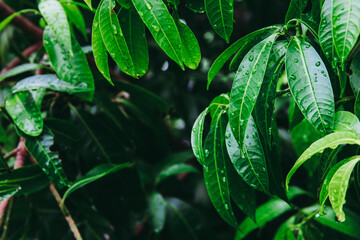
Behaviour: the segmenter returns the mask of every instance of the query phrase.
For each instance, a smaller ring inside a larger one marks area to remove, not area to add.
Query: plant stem
[[[51,192],[58,204],[70,228],[73,233],[74,238],[77,240],[82,240],[81,234],[80,233],[77,227],[75,222],[70,214],[69,210],[67,209],[65,205],[61,205],[62,199],[60,195],[53,184],[51,183],[49,186]]]

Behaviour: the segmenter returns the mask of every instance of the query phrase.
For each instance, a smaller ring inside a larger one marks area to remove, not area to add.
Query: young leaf
[[[62,200],[61,205],[63,205],[67,197],[76,190],[81,188],[88,184],[108,175],[116,172],[124,168],[132,166],[132,165],[128,163],[124,163],[119,165],[105,164],[99,165],[94,168],[88,172],[82,177],[81,177],[71,184],[71,185],[64,194]]]
[[[39,69],[47,67],[44,65],[33,63],[26,63],[13,68],[6,72],[0,76],[0,81],[2,81],[7,78],[15,76],[29,71],[33,71]]]
[[[77,93],[85,92],[89,92],[89,89],[80,85],[76,86],[69,83],[61,80],[54,74],[45,74],[43,75],[36,75],[29,77],[26,78],[18,82],[11,90],[12,93],[20,92],[30,90],[35,90],[44,88],[45,89],[50,89],[55,91],[66,92],[70,94]]]
[[[185,65],[191,69],[196,69],[198,66],[200,62],[201,58],[201,54],[199,45],[197,40],[194,34],[189,27],[185,24],[177,17],[175,20],[181,39],[182,43],[182,51],[183,61]]]
[[[246,127],[250,117],[258,96],[265,73],[266,67],[272,46],[278,34],[274,34],[262,41],[252,48],[245,57],[239,67],[235,76],[230,96],[229,116],[229,120],[232,131],[236,140],[242,148],[244,141]]]
[[[218,1],[214,0],[205,0],[204,4],[208,19],[209,19],[210,23],[217,34],[220,36],[228,43],[233,29],[233,0],[222,0]]]
[[[103,0],[100,6],[99,15],[99,25],[102,38],[106,48],[120,69],[127,74],[133,77],[137,78],[138,73],[135,72],[134,62],[129,50],[117,16],[114,10],[115,4],[115,0]]]
[[[111,85],[114,85],[111,80],[110,73],[109,74],[108,56],[106,48],[104,43],[102,37],[100,30],[99,21],[100,7],[98,7],[95,13],[94,20],[93,18],[92,33],[92,44],[93,54],[95,62],[96,65],[101,74],[108,80]]]
[[[11,95],[6,99],[5,104],[5,108],[8,113],[13,120],[17,127],[26,134],[32,136],[36,136],[40,135],[43,129],[43,119],[40,111],[37,107],[30,92],[26,91],[27,92],[19,92]]]
[[[344,132],[349,131],[353,131],[359,134],[360,136],[360,124],[359,120],[355,115],[350,112],[346,111],[337,111],[335,115],[335,122],[333,131],[335,132],[338,131],[342,131]]]
[[[68,51],[72,54],[72,40],[71,35],[70,28],[65,11],[59,1],[55,0],[42,0],[38,6],[40,11],[42,15],[53,32],[55,37],[60,40],[60,41]]]
[[[0,186],[10,184],[14,186],[21,186],[15,194],[17,195],[28,194],[36,192],[49,185],[49,182],[47,177],[41,170],[38,165],[30,165],[22,167],[12,170],[9,172],[0,173]]]
[[[214,62],[210,68],[208,74],[208,81],[207,86],[208,90],[212,81],[215,76],[223,66],[228,59],[233,55],[240,49],[241,52],[241,50],[250,40],[254,39],[254,40],[250,42],[255,42],[255,40],[260,41],[268,37],[280,29],[278,26],[272,26],[264,28],[263,28],[247,35],[238,40],[225,50]]]
[[[74,25],[83,35],[86,40],[87,38],[86,27],[84,18],[81,12],[77,6],[76,6],[72,0],[67,0],[67,2],[61,2],[62,5],[65,11],[69,21],[69,23]]]
[[[205,156],[204,158],[203,139],[203,134],[204,124],[205,118],[210,109],[206,108],[198,117],[194,123],[191,134],[191,144],[193,152],[200,164],[204,166],[204,162]]]
[[[181,38],[174,21],[162,0],[132,0],[133,3],[138,13],[145,24],[150,31],[155,40],[168,56],[173,60],[183,69],[184,69],[183,63]]]
[[[165,223],[166,215],[166,208],[167,204],[165,200],[162,196],[162,195],[156,192],[153,192],[150,197],[149,200],[149,211],[148,213],[150,222],[154,232],[159,233],[163,228]]]
[[[254,188],[260,191],[269,192],[269,179],[268,174],[266,170],[266,161],[265,156],[258,133],[254,120],[250,117],[248,125],[246,131],[246,136],[244,145],[241,150],[234,136],[229,124],[227,125],[226,132],[226,143],[227,151],[230,157],[230,159],[235,169],[245,182]],[[242,151],[244,153],[244,157],[240,155]]]
[[[60,79],[73,85],[80,87],[86,88],[89,90],[86,92],[77,93],[76,95],[89,101],[92,101],[94,92],[94,80],[90,68],[88,64],[84,53],[80,46],[77,42],[75,38],[72,39],[72,45],[73,55],[71,55],[57,39],[52,30],[48,27],[46,27],[44,33],[44,47],[55,70]]]
[[[335,213],[338,221],[343,222],[345,221],[345,214],[342,208],[345,203],[345,198],[350,176],[355,166],[360,160],[360,156],[354,156],[350,158],[351,160],[345,163],[339,168],[337,170],[334,174],[329,184],[329,196],[330,202]]]
[[[149,63],[148,46],[145,32],[145,28],[144,24],[139,16],[134,9],[128,9],[123,8],[119,14],[119,19],[121,27],[127,43],[128,48],[134,62],[135,70],[139,75],[136,77],[141,77],[147,72]]]
[[[229,99],[230,101],[229,94],[227,93],[225,94],[221,94],[213,99],[210,104],[208,108],[210,113],[211,119],[216,119],[220,113],[222,113],[225,108],[226,110],[229,106]],[[212,127],[216,121],[212,121],[211,124]]]
[[[360,139],[359,135],[352,132],[336,132],[327,135],[310,145],[310,147],[304,151],[302,155],[297,160],[294,165],[289,172],[286,179],[286,187],[288,190],[288,186],[291,178],[296,171],[300,166],[314,155],[314,154],[323,152],[326,148],[329,148],[334,149],[338,146],[344,144],[353,144],[360,145]]]
[[[57,187],[61,188],[69,185],[69,183],[62,168],[58,153],[52,152],[50,148],[54,143],[54,137],[51,131],[45,126],[41,135],[37,137],[32,137],[24,135],[23,136],[25,139],[25,146],[29,152],[34,158],[43,171],[47,174],[50,179]]]
[[[309,43],[294,36],[290,43],[286,55],[286,69],[290,90],[296,102],[304,116],[320,133],[324,134],[331,131],[333,127],[335,110],[334,96],[329,76],[325,65],[316,51]]]
[[[331,18],[332,36],[337,54],[341,61],[343,69],[345,68],[345,63],[347,60],[349,54],[355,45],[357,41],[360,34],[360,2],[355,0],[332,0],[331,14]]]
[[[235,227],[237,226],[237,222],[232,210],[229,191],[227,172],[225,162],[227,157],[228,157],[225,144],[225,131],[226,126],[225,115],[223,115],[225,110],[224,110],[216,117],[218,118],[212,120],[215,122],[210,130],[205,142],[205,149],[204,176],[207,189],[210,199],[214,206],[217,211],[224,220],[229,224]]]

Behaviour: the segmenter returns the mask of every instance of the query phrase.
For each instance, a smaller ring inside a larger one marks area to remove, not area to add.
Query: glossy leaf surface
[[[0,76],[0,81],[1,81],[7,78],[15,76],[19,74],[21,74],[25,72],[32,71],[43,68],[47,67],[45,66],[40,64],[32,63],[26,63],[13,68],[8,71]]]
[[[204,153],[203,142],[203,138],[204,124],[205,118],[209,110],[207,107],[198,117],[194,123],[191,134],[191,144],[193,152],[195,156],[201,165],[204,165],[205,160]]]

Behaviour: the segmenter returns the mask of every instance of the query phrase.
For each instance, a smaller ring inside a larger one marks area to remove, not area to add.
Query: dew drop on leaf
[[[320,61],[319,61],[314,64],[318,67],[321,65]]]

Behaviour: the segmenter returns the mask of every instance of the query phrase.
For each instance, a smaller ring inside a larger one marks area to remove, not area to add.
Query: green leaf
[[[34,9],[23,9],[25,10],[21,10],[16,12],[12,14],[11,15],[0,22],[0,32],[3,31],[4,28],[16,17],[20,15],[25,13],[32,12],[38,14],[39,14],[39,11],[38,11]]]
[[[335,105],[333,92],[329,76],[325,65],[316,51],[309,43],[296,37],[291,40],[286,55],[286,70],[291,93],[304,116],[320,133],[324,134],[332,130],[334,123]]]
[[[77,42],[75,38],[72,39],[72,46],[73,54],[70,53],[56,38],[53,31],[50,28],[46,27],[44,33],[44,46],[47,53],[51,62],[54,67],[56,72],[60,79],[73,85],[79,87],[87,88],[89,91],[75,94],[75,95],[85,99],[85,100],[92,101],[94,92],[94,80],[90,68],[88,64],[84,53],[81,47]]]
[[[42,15],[53,32],[55,37],[60,40],[60,41],[64,46],[70,53],[72,56],[72,50],[72,41],[69,23],[64,9],[58,0],[43,0],[39,3],[38,7]]]
[[[338,131],[342,131],[344,132],[349,131],[353,131],[359,134],[360,136],[360,124],[359,120],[353,113],[346,111],[337,111],[335,115],[335,119],[334,132]]]
[[[126,168],[131,166],[133,165],[128,163],[118,164],[120,165],[105,164],[99,165],[92,169],[83,176],[78,179],[74,182],[71,185],[64,194],[62,200],[61,205],[63,205],[66,199],[70,194],[86,185],[91,183],[99,179],[108,175],[116,172],[124,168]]]
[[[208,74],[208,81],[207,86],[208,90],[212,81],[215,76],[219,71],[232,55],[234,55],[240,48],[240,50],[252,39],[262,40],[268,37],[280,29],[278,26],[272,26],[264,28],[263,28],[247,35],[238,40],[225,50],[214,62],[210,68]]]
[[[275,234],[274,240],[285,240],[283,239],[290,240],[295,240],[300,239],[299,236],[296,238],[293,233],[294,229],[293,230],[296,220],[296,216],[292,216],[278,228]]]
[[[222,113],[225,108],[226,110],[229,106],[229,99],[230,101],[229,94],[227,93],[225,94],[221,94],[213,99],[210,104],[208,108],[209,108],[211,119],[215,119],[219,116],[218,115]],[[212,127],[216,121],[212,121],[211,124]]]
[[[185,5],[191,10],[196,13],[203,13],[205,12],[205,8],[204,1],[197,1],[189,0],[185,0]]]
[[[225,144],[226,116],[222,114],[226,111],[224,110],[216,117],[218,118],[212,120],[215,122],[208,135],[205,141],[205,149],[204,176],[207,189],[210,199],[220,216],[229,224],[235,227],[237,226],[237,222],[232,210],[229,191],[228,180],[226,166],[225,162],[228,157]]]
[[[43,171],[47,174],[49,178],[57,187],[61,188],[69,185],[69,183],[62,168],[62,164],[60,159],[58,153],[51,151],[51,147],[54,143],[54,137],[51,131],[45,126],[42,134],[37,137],[32,137],[24,135],[23,136],[25,139],[25,145],[28,151],[34,158]]]
[[[2,201],[6,199],[15,195],[21,188],[19,185],[1,184],[0,187],[0,201]]]
[[[99,23],[101,35],[106,48],[120,69],[127,74],[134,77],[137,77],[137,74],[135,73],[134,64],[132,57],[129,50],[117,16],[113,9],[115,6],[115,0],[104,0],[99,8]]]
[[[229,118],[230,125],[235,138],[241,147],[244,142],[245,133],[248,122],[257,99],[265,73],[266,67],[272,46],[278,34],[274,34],[262,41],[252,48],[247,54],[241,63],[236,73],[230,95]]]
[[[8,113],[13,120],[17,127],[26,134],[32,136],[36,136],[40,135],[43,129],[43,119],[40,111],[37,107],[30,92],[26,91],[27,92],[21,92],[13,94],[8,97],[5,102],[5,108]]]
[[[45,66],[40,64],[32,63],[27,63],[15,67],[6,72],[0,76],[0,81],[2,81],[7,78],[15,76],[29,71],[33,71],[39,69],[47,67]]]
[[[300,19],[302,18],[302,14],[307,4],[308,0],[291,0],[287,13],[286,12],[285,23],[286,23],[292,19],[294,18],[298,18]]]
[[[84,18],[81,12],[77,6],[76,6],[72,0],[67,0],[67,2],[61,2],[62,5],[65,11],[69,21],[69,23],[74,25],[83,35],[85,39],[87,38],[86,27]]]
[[[170,177],[170,176],[182,173],[199,173],[199,171],[195,168],[189,165],[182,163],[177,163],[165,167],[160,170],[156,178],[156,183],[158,183],[165,179],[166,178]]]
[[[98,7],[95,14],[93,21],[92,30],[92,44],[93,54],[95,62],[96,65],[101,74],[108,80],[111,85],[114,85],[111,80],[110,74],[109,71],[108,56],[106,48],[104,43],[102,37],[100,30],[99,21],[100,7]]]
[[[349,54],[355,45],[357,41],[360,34],[360,24],[359,26],[360,18],[360,2],[355,0],[332,0],[331,17],[332,36],[337,54],[341,61],[343,69],[345,68],[345,63],[347,60]],[[325,8],[325,2],[324,5]]]
[[[208,19],[209,19],[210,23],[217,34],[220,36],[228,43],[233,29],[233,0],[219,0],[221,1],[213,0],[205,0],[204,4]]]
[[[145,24],[150,31],[155,40],[158,44],[170,58],[176,62],[183,70],[184,68],[183,63],[181,38],[174,21],[162,0],[132,0],[133,3],[138,13]]]
[[[350,68],[352,73],[349,78],[350,79],[350,83],[355,96],[359,96],[358,95],[360,88],[360,55],[359,53],[355,55],[353,60],[352,60]]]
[[[61,119],[53,118],[47,118],[45,119],[44,120],[45,124],[51,131],[54,135],[54,142],[56,143],[63,144],[67,146],[72,146],[76,143],[80,141],[82,137],[81,132],[77,126],[73,123],[69,121]]]
[[[322,138],[311,144],[309,148],[305,150],[295,163],[294,165],[289,172],[286,179],[286,186],[287,190],[290,180],[292,176],[301,165],[314,155],[314,154],[323,152],[325,149],[329,148],[334,149],[338,146],[344,144],[353,144],[360,145],[360,139],[359,135],[352,132],[337,132],[326,135]]]
[[[265,191],[267,194],[269,191],[269,178],[268,176],[265,156],[258,133],[254,120],[250,117],[248,125],[246,131],[246,136],[244,144],[241,150],[234,136],[229,124],[227,125],[226,134],[226,145],[229,156],[232,163],[235,169],[245,182],[254,188],[260,191]],[[241,152],[243,152],[245,156],[241,156]]]
[[[92,9],[92,2],[91,4],[92,0],[84,0],[84,1],[92,11],[93,7]]]
[[[181,39],[182,43],[182,51],[183,61],[185,65],[191,69],[196,69],[198,66],[200,62],[201,58],[201,54],[199,44],[196,37],[189,27],[185,24],[177,17],[175,20]]]
[[[319,39],[320,45],[327,58],[334,68],[336,67],[336,63],[338,59],[337,54],[335,50],[335,47],[333,35],[334,35],[333,28],[333,20],[332,14],[333,4],[333,0],[325,0],[321,10],[321,19],[319,27]]]
[[[22,92],[22,91],[42,89],[42,88],[46,89],[50,89],[55,91],[66,92],[70,94],[82,92],[87,92],[90,90],[86,87],[81,86],[76,86],[69,83],[61,80],[54,74],[45,74],[43,75],[36,75],[29,77],[26,78],[18,82],[11,90],[12,93]]]
[[[162,196],[162,195],[156,192],[153,192],[149,198],[149,206],[148,211],[149,218],[152,228],[155,233],[159,233],[163,228],[165,223],[166,215],[166,208],[167,204],[165,200]]]
[[[346,192],[349,184],[350,176],[355,166],[360,160],[360,156],[352,156],[350,161],[342,164],[342,166],[337,169],[330,181],[328,189],[330,202],[335,213],[336,217],[339,222],[345,222],[345,214],[343,210],[343,206],[345,203]]]
[[[117,1],[120,5],[121,6],[125,8],[125,9],[129,9],[133,6],[131,0],[117,0]]]
[[[39,167],[38,165],[30,165],[22,167],[12,170],[9,172],[0,173],[0,186],[7,185],[19,186],[21,187],[18,192],[14,193],[17,195],[27,194],[31,193],[36,192],[47,186],[48,186],[49,182],[46,176]]]
[[[200,164],[204,166],[205,159],[204,155],[203,142],[203,136],[204,124],[205,118],[210,109],[206,108],[198,117],[194,123],[191,134],[191,144],[193,152]]]
[[[147,72],[148,68],[149,61],[148,48],[144,24],[139,16],[135,10],[131,9],[127,10],[128,9],[123,8],[119,14],[119,20],[121,25],[122,31],[125,37],[128,48],[133,60],[135,68],[135,72],[139,75],[137,75],[138,78],[142,76]]]

